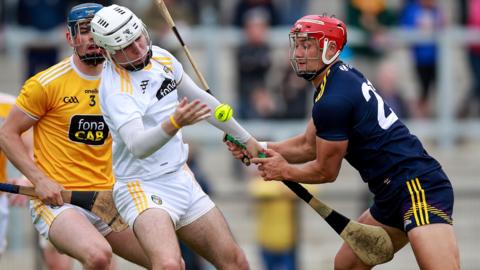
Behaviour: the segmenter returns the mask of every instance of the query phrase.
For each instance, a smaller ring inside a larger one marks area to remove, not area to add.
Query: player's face
[[[293,56],[297,61],[298,67],[300,71],[315,71],[319,68],[319,63],[321,63],[321,50],[318,45],[318,41],[315,39],[299,38],[295,40],[295,44]]]
[[[75,36],[71,37],[72,41],[71,43],[74,48],[79,56],[90,55],[101,55],[103,50],[94,44],[92,35],[90,29],[90,19],[89,21],[79,22],[76,26],[77,28],[75,32]]]
[[[322,51],[316,38],[312,38],[302,33],[296,34],[290,34],[290,60],[293,67],[298,76],[302,77],[310,81],[315,76],[316,72],[322,68],[324,64],[323,64],[321,55]]]
[[[149,44],[143,33],[133,42],[122,50],[117,50],[112,56],[116,63],[124,67],[131,66],[136,66],[141,64],[145,61],[148,56],[149,48]]]

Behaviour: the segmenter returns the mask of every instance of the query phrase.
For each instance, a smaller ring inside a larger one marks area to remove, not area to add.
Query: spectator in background
[[[298,77],[290,66],[287,66],[284,71],[283,77],[281,81],[281,85],[279,86],[280,92],[281,97],[283,102],[283,111],[279,114],[279,118],[286,119],[301,119],[306,118],[310,111],[311,107],[307,105],[311,103],[312,92],[311,89],[311,85],[307,81],[302,79]]]
[[[420,85],[420,96],[415,114],[419,117],[424,117],[429,115],[428,100],[430,91],[434,84],[436,79],[437,51],[437,47],[434,41],[427,41],[412,46],[412,50],[416,71]],[[407,1],[401,14],[401,25],[411,29],[417,29],[425,33],[434,33],[442,28],[445,23],[444,13],[438,4],[436,0],[418,0],[414,1]]]
[[[400,119],[406,119],[410,117],[409,109],[399,91],[398,78],[397,76],[398,72],[393,62],[388,61],[384,61],[380,64],[376,78],[377,90],[382,97],[385,103],[389,105],[390,107]]]
[[[274,99],[272,95],[268,90],[268,89],[262,86],[256,86],[252,91],[249,97],[250,106],[246,112],[247,118],[256,119],[265,119],[274,118],[276,114],[276,105]]]
[[[243,27],[248,19],[249,15],[252,10],[260,10],[263,17],[270,26],[277,26],[280,22],[280,18],[272,0],[239,0],[234,10],[233,19],[233,25],[239,27]]]
[[[248,184],[248,189],[255,202],[256,238],[265,270],[292,270],[299,269],[297,263],[297,255],[298,229],[299,225],[297,200],[294,193],[290,191],[287,187],[280,182],[274,181],[266,182],[260,177],[256,168],[250,168],[257,166],[246,167],[249,170],[250,180]]]
[[[17,15],[18,24],[23,27],[30,28],[36,31],[43,32],[49,32],[61,27],[64,25],[68,8],[68,2],[60,0],[39,0],[35,1],[27,0],[19,0],[18,4]],[[53,43],[32,41],[31,44],[27,44],[25,48],[25,55],[27,63],[27,69],[25,74],[25,78],[29,78],[40,71],[45,69],[57,63],[57,60],[59,56],[59,47]]]
[[[469,116],[478,117],[480,116],[480,44],[471,44],[468,48],[468,60],[470,65],[472,77],[472,85],[470,90],[461,106],[459,113],[459,117],[465,117]],[[464,0],[463,14],[462,23],[467,27],[471,29],[480,30],[480,0]]]
[[[301,269],[297,259],[298,235],[300,226],[298,216],[298,197],[282,183],[277,181],[264,181],[256,167],[256,166],[245,167],[248,180],[248,189],[251,196],[254,200],[255,209],[256,233],[256,240],[259,247],[264,269],[265,270],[290,270]],[[311,192],[315,192],[317,188],[313,185],[303,185]]]
[[[240,45],[237,52],[238,88],[239,105],[238,108],[238,117],[244,119],[257,117],[259,112],[251,112],[254,107],[255,98],[252,96],[259,91],[264,97],[267,92],[263,92],[266,86],[266,78],[272,64],[271,55],[271,49],[266,40],[269,30],[269,24],[264,11],[261,9],[254,9],[245,14],[244,23],[244,29],[245,39],[244,43]]]
[[[359,0],[348,0],[347,9],[347,24],[351,27],[355,28],[362,32],[365,36],[365,44],[359,45],[351,45],[350,47],[353,53],[355,65],[359,67],[364,72],[367,77],[373,77],[376,73],[375,68],[379,59],[383,56],[389,41],[386,35],[386,29],[396,23],[396,18],[393,12],[388,9],[387,6],[386,0],[371,0],[367,1]]]
[[[305,13],[307,9],[308,3],[309,5],[309,0],[276,0],[275,3],[281,16],[281,20],[280,23],[286,25],[290,25],[294,23],[297,19],[299,17],[303,16]]]

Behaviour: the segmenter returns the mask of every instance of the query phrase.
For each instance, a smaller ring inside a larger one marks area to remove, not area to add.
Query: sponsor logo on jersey
[[[67,96],[63,98],[63,102],[66,103],[74,103],[78,104],[79,102],[78,98],[75,96]]]
[[[98,94],[98,89],[85,89],[84,92],[86,94]]]
[[[155,195],[152,195],[151,198],[152,202],[153,202],[158,205],[161,205],[162,204],[162,200],[159,196]]]
[[[108,136],[109,130],[107,125],[101,115],[74,115],[71,119],[70,123],[69,132],[69,138],[71,141],[83,143],[89,145],[103,145],[105,141]]]
[[[145,91],[148,85],[149,81],[150,80],[142,80],[140,86],[142,90],[142,93],[145,94]]]
[[[175,90],[177,85],[175,81],[168,78],[166,78],[163,82],[156,94],[157,99],[159,100],[166,96],[168,94]]]

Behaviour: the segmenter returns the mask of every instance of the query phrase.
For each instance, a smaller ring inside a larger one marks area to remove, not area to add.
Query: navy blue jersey
[[[348,146],[345,158],[354,168],[358,170],[363,180],[368,183],[371,190],[376,194],[381,183],[405,181],[434,170],[440,167],[439,163],[426,152],[418,138],[410,133],[408,129],[398,118],[377,92],[371,83],[357,70],[343,62],[339,61],[331,66],[322,85],[314,95],[314,105],[312,111],[312,115],[316,130],[316,135],[324,140],[335,141],[348,140]]]

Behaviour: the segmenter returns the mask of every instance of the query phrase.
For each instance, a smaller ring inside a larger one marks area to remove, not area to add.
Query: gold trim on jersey
[[[170,57],[165,57],[155,56],[151,58],[156,61],[162,65],[166,66],[170,71],[173,71],[173,65],[172,58]]]
[[[121,89],[120,89],[122,93],[126,93],[133,94],[133,89],[128,72],[122,68],[118,67],[120,66],[115,65],[114,67],[118,74],[119,74],[121,81]]]
[[[330,72],[330,67],[327,71],[325,76],[324,77],[319,89],[317,96],[315,98],[315,102],[316,102],[323,96],[327,80],[327,78]]]
[[[150,61],[147,66],[143,68],[144,71],[148,71],[152,69],[153,67],[152,63]]]
[[[142,189],[140,185],[140,181],[133,181],[127,183],[127,187],[137,209],[138,213],[141,213],[148,208],[148,203],[147,198],[145,193]]]
[[[410,195],[412,203],[412,207],[415,220],[417,226],[428,224],[430,224],[428,210],[425,193],[424,189],[421,186],[417,177],[416,179],[412,179],[406,182]]]
[[[33,203],[33,207],[36,214],[41,218],[50,226],[54,219],[55,218],[53,214],[48,208],[48,207],[39,200],[34,200]]]
[[[70,64],[70,58],[68,58],[64,60],[48,69],[41,75],[38,78],[39,83],[44,87],[53,80],[54,80],[72,69],[71,65]]]

